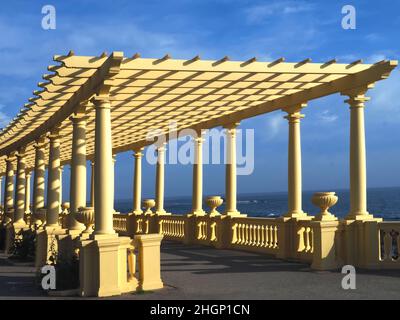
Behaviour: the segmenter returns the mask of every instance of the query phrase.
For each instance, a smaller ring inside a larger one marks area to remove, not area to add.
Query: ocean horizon
[[[264,193],[246,193],[238,194],[237,199],[237,207],[240,212],[246,214],[251,217],[277,217],[286,213],[288,208],[287,192],[268,192]],[[368,188],[367,193],[368,211],[376,217],[384,218],[386,220],[400,220],[400,187],[381,187],[379,188]],[[174,197],[166,197],[164,201],[164,206],[167,212],[174,214],[186,214],[191,211],[192,201],[191,196],[178,196]],[[339,199],[336,205],[331,208],[330,212],[339,218],[344,218],[348,213],[350,206],[349,200],[350,196],[349,190],[344,189],[335,191]],[[310,215],[315,215],[320,211],[311,202],[311,197],[315,191],[303,191],[303,210]],[[126,213],[132,211],[132,199],[115,199],[115,210],[122,213]],[[218,212],[223,212],[225,208],[224,204],[218,208]],[[210,209],[204,204],[203,209],[207,211]],[[223,199],[223,195],[220,195]]]

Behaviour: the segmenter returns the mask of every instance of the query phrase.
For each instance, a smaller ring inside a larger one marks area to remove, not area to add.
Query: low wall
[[[277,218],[261,218],[240,216],[234,217],[222,215],[212,216],[208,215],[198,216],[192,215],[114,214],[114,228],[119,234],[132,237],[137,234],[159,233],[167,240],[177,241],[187,244],[196,244],[210,246],[217,248],[235,249],[274,255],[278,258],[299,261],[309,263],[312,268],[322,270],[339,268],[347,263],[358,267],[374,269],[400,268],[400,222],[384,222],[379,219],[375,219],[367,221],[349,221],[345,220],[331,221],[315,221],[315,217],[309,216],[299,219],[281,217]]]

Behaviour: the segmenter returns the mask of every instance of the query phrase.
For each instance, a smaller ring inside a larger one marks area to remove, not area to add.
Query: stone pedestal
[[[136,290],[138,283],[135,277],[128,280],[127,259],[127,251],[131,244],[131,239],[128,237],[119,237],[115,234],[110,235],[92,235],[89,239],[80,241],[80,292],[81,296],[87,296],[104,297],[113,296]]]
[[[139,235],[135,236],[135,240],[137,244],[139,251],[139,290],[152,290],[159,289],[163,288],[163,283],[161,279],[160,262],[160,246],[163,236],[158,234],[150,234],[146,235]]]
[[[311,222],[313,229],[314,240],[313,255],[313,259],[312,263],[311,268],[317,270],[331,270],[336,269],[340,266],[338,265],[337,252],[335,238],[338,230],[339,222],[331,220],[333,221],[315,221]]]

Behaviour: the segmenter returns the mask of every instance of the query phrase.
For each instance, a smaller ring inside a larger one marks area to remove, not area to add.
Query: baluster
[[[243,238],[243,232],[242,223],[238,223],[238,228],[237,226],[238,234],[238,242],[236,242],[240,245],[242,244]]]
[[[265,238],[265,226],[263,225],[261,226],[260,235],[260,246],[262,247],[266,247]]]
[[[269,226],[269,247],[272,248],[274,247],[274,238],[273,233],[274,229],[273,231],[273,226]]]
[[[305,248],[304,241],[304,232],[305,228],[304,227],[300,227],[300,228],[297,232],[298,247],[297,250],[299,252],[303,252]]]
[[[399,262],[400,260],[400,232],[398,232],[396,238],[396,245],[397,253],[397,257],[396,261]]]
[[[261,244],[260,237],[260,233],[261,227],[262,226],[258,225],[256,227],[256,240],[257,238],[256,245],[258,247],[260,247],[260,242]]]
[[[278,246],[278,227],[276,226],[273,227],[274,235],[274,243],[273,248],[277,248]]]
[[[384,260],[388,260],[391,259],[391,252],[392,242],[392,238],[389,231],[385,230],[384,241]]]
[[[254,235],[253,233],[254,227],[253,225],[249,225],[249,244],[251,247],[254,243]]]
[[[232,228],[232,233],[231,244],[237,244],[238,240],[238,235],[237,233],[238,229],[237,231],[238,224],[236,223],[234,223],[231,228]]]
[[[310,252],[313,253],[314,251],[314,232],[313,228],[310,228]]]
[[[135,265],[135,257],[134,248],[132,247],[127,249],[128,268],[128,281],[130,281],[134,279],[135,277],[136,266]]]
[[[254,231],[253,229],[254,237],[253,244],[254,246],[258,246],[259,239],[258,234],[258,225],[254,225]]]
[[[308,252],[309,252],[310,248],[311,248],[310,246],[309,237],[310,229],[311,228],[307,227],[306,226],[304,234],[305,238],[305,251]]]
[[[269,225],[265,226],[265,231],[264,235],[265,239],[265,247],[269,248],[270,244],[269,233],[269,226],[267,226]]]
[[[309,232],[308,227],[305,227],[304,234],[303,232],[304,238],[304,242],[305,250],[303,251],[308,252],[309,248]]]
[[[245,245],[249,245],[250,243],[250,226],[247,224],[245,224],[245,231],[246,229],[245,238]]]

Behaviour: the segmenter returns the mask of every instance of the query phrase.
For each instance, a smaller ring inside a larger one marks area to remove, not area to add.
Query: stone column
[[[134,151],[135,165],[134,179],[133,192],[133,213],[136,214],[140,214],[142,213],[141,206],[141,195],[142,173],[142,164],[143,148],[140,148]]]
[[[111,122],[111,105],[107,97],[97,97],[92,100],[95,105],[95,111],[96,115],[95,122],[95,173],[94,177],[95,185],[95,204],[94,208],[95,212],[95,229],[93,235],[115,234],[113,227],[113,194],[114,186],[113,175],[112,139]]]
[[[299,112],[301,112],[302,108],[306,107],[306,104],[301,104],[284,110],[289,114],[284,118],[288,120],[289,128],[288,158],[288,211],[284,216],[293,218],[306,216],[302,209],[302,174],[301,149],[300,120],[305,116]]]
[[[365,96],[366,89],[362,89],[346,94],[350,97],[346,101],[350,106],[350,211],[346,218],[348,220],[361,220],[374,218],[367,212],[367,193],[366,170],[366,154],[365,139],[364,112],[365,102],[369,100],[369,98]]]
[[[31,214],[30,205],[31,199],[30,201],[31,183],[31,172],[29,171],[27,171],[25,177],[26,175],[25,192],[25,206],[24,210],[25,216]]]
[[[68,225],[68,230],[75,230],[80,231],[84,228],[75,218],[79,208],[82,207],[86,207],[86,118],[82,115],[74,115],[70,117],[73,126],[72,141],[71,168],[70,189],[70,211]]]
[[[13,162],[14,158],[10,156],[6,159],[6,174],[4,196],[4,212],[6,212],[9,210],[14,210],[14,200],[13,196],[14,190],[14,171]]]
[[[25,202],[25,186],[26,182],[25,169],[25,158],[24,151],[21,151],[16,154],[17,160],[17,166],[16,187],[14,209],[14,225],[20,228],[24,227],[26,224],[24,220]]]
[[[47,198],[46,227],[58,228],[59,226],[58,222],[60,210],[60,190],[61,192],[60,183],[60,138],[58,130],[53,130],[48,137],[50,142],[49,147],[48,179],[47,188]]]
[[[91,190],[90,197],[90,206],[93,207],[94,207],[94,174],[95,166],[94,161],[92,161],[90,162],[91,166],[91,181],[90,192]]]
[[[114,209],[115,201],[115,172],[116,156],[114,153],[112,156],[112,194],[111,192],[112,198],[113,214],[115,213],[115,207]]]
[[[1,194],[3,190],[2,191],[2,186],[3,176],[0,176],[0,204],[1,202],[1,197],[2,195]],[[4,210],[4,205],[3,208]]]
[[[194,153],[193,174],[192,209],[192,214],[197,215],[204,215],[205,213],[202,206],[203,200],[203,163],[202,150],[203,144],[204,138],[203,140],[202,131],[198,132],[198,136],[194,138]]]
[[[156,167],[156,195],[155,199],[156,203],[156,214],[165,214],[166,212],[164,208],[164,178],[165,154],[166,148],[164,143],[163,145],[157,148],[157,153],[158,157]]]
[[[60,183],[59,200],[59,213],[63,212],[62,211],[62,205],[61,207],[62,203],[62,183],[63,171],[64,167],[62,166],[61,165],[59,169],[60,173]]]
[[[37,210],[45,206],[45,197],[44,199],[45,191],[45,148],[43,139],[39,141],[34,145],[35,149],[35,166],[34,170],[33,193],[33,213],[36,214]]]
[[[225,126],[226,134],[226,181],[226,204],[225,215],[238,215],[240,214],[237,208],[237,187],[236,164],[236,129],[239,123],[233,123]]]

